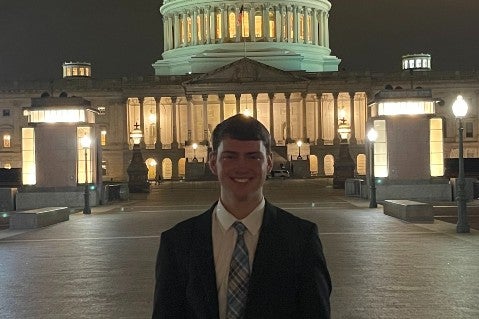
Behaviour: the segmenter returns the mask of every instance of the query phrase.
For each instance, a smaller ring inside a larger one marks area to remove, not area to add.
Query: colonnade
[[[367,95],[363,92],[305,93],[301,92],[281,93],[193,95],[166,97],[129,97],[127,103],[128,124],[127,128],[128,132],[132,131],[136,123],[143,129],[145,148],[181,148],[194,142],[199,142],[208,146],[211,132],[219,122],[235,114],[242,113],[255,117],[267,127],[271,134],[274,145],[285,145],[300,139],[304,142],[314,145],[331,145],[339,143],[338,130],[340,121],[345,121],[351,129],[350,143],[364,143],[365,131],[367,116]]]
[[[310,44],[329,48],[329,29],[328,24],[329,12],[324,8],[312,7],[299,3],[284,2],[286,3],[243,3],[207,5],[190,8],[185,7],[175,8],[171,6],[164,6],[162,10],[164,27],[164,52],[177,48],[207,44],[234,42],[281,42]]]

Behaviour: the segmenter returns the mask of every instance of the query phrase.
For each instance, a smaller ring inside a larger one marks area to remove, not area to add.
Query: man
[[[162,234],[156,267],[156,281],[153,318],[228,318],[330,318],[330,304],[331,282],[315,224],[292,215],[266,201],[263,195],[263,184],[272,167],[271,141],[268,130],[256,119],[239,114],[225,120],[216,127],[212,136],[213,149],[209,158],[210,169],[218,178],[220,185],[220,199],[205,213],[182,222]]]

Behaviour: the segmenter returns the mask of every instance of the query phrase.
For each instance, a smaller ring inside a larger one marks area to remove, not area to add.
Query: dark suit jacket
[[[287,212],[266,202],[264,215],[250,278],[245,317],[257,319],[264,318],[278,319],[283,318],[330,318],[330,303],[331,283],[316,225],[308,221],[298,218]],[[212,215],[216,203],[205,213],[182,222],[162,234],[156,267],[156,284],[154,296],[154,308],[152,318],[197,318],[214,319],[219,317],[215,270],[212,243]]]

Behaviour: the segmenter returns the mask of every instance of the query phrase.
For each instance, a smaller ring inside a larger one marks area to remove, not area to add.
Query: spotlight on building
[[[140,145],[141,139],[143,136],[142,132],[137,123],[135,125],[135,129],[130,133],[130,137],[133,143],[133,150],[132,159],[127,169],[127,172],[129,176],[129,180],[128,185],[130,193],[148,193],[150,190],[150,185],[148,182],[148,169],[146,164],[142,156]]]

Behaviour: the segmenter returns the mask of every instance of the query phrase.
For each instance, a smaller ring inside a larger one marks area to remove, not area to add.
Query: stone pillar
[[[289,18],[291,12],[292,14],[292,7],[291,5],[287,5],[286,10],[286,17],[285,15],[286,23],[286,28],[287,42],[292,42],[291,34],[292,24],[291,26],[291,21]]]
[[[275,8],[275,30],[276,42],[280,42],[281,41],[282,23],[280,7],[280,5],[277,5],[273,8]]]
[[[215,7],[212,7],[208,6],[208,9],[211,10],[209,15],[210,15],[209,27],[210,27],[209,35],[207,43],[209,44],[212,43],[216,43],[216,30],[215,32],[216,26],[215,11]]]
[[[298,37],[299,29],[299,12],[298,7],[297,5],[293,5],[293,42],[295,43],[299,43],[299,35]]]
[[[203,94],[202,96],[203,102],[203,110],[202,114],[203,120],[203,141],[204,145],[208,145],[208,96],[207,94]]]
[[[177,97],[173,97],[171,98],[172,102],[172,132],[173,130],[172,134],[173,140],[172,145],[172,149],[178,148],[177,129],[177,118],[176,114],[177,110]]]
[[[192,126],[193,128],[192,121],[192,97],[191,95],[187,95],[186,97],[187,101],[187,141],[189,145],[192,141]]]
[[[165,15],[163,18],[164,40],[164,51],[168,51],[169,50],[168,35],[168,19]]]
[[[338,130],[339,126],[338,119],[338,100],[339,92],[335,92],[333,93],[334,107],[334,117],[333,121],[334,125],[334,136],[333,143],[336,144],[334,145],[339,144],[340,140],[338,136]]]
[[[317,93],[318,105],[318,119],[317,121],[318,125],[317,130],[318,128],[317,141],[317,145],[322,145],[324,144],[324,140],[322,134],[323,121],[322,114],[322,95],[321,93]]]
[[[271,142],[273,146],[276,145],[275,135],[274,116],[274,93],[268,93],[269,101],[269,129],[271,137]]]
[[[350,98],[350,130],[351,128],[350,144],[356,144],[357,142],[355,134],[355,107],[354,103],[355,99],[355,92],[349,92]]]
[[[319,27],[320,25],[319,32],[319,37],[320,35],[319,41],[321,46],[325,46],[325,38],[324,34],[325,30],[324,24],[325,18],[325,13],[324,11],[320,11],[320,16]]]
[[[176,14],[174,16],[174,26],[173,30],[174,34],[174,48],[179,48],[180,39],[179,30],[180,32],[179,20],[179,16],[180,15]]]
[[[220,122],[224,121],[224,103],[225,95],[223,94],[219,94],[218,96],[220,100]]]
[[[139,100],[140,108],[140,123],[139,123],[143,136],[145,136],[145,129],[144,110],[144,97],[139,97],[138,100]],[[141,148],[144,148],[145,146],[145,140],[146,139],[142,138],[140,144]]]
[[[192,43],[193,45],[197,45],[198,43],[198,35],[197,24],[197,20],[198,8],[194,7],[196,8],[193,8],[192,27]]]
[[[226,5],[222,5],[224,6],[221,9],[222,19],[222,24],[221,41],[219,42],[223,43],[228,40],[227,39],[228,25],[227,9]]]
[[[330,47],[329,40],[329,13],[326,13],[325,16],[325,45],[328,49]]]
[[[161,134],[161,118],[160,114],[161,110],[161,97],[157,97],[155,98],[156,104],[156,133],[157,137],[156,140],[155,149],[162,149]]]
[[[290,101],[291,93],[287,92],[289,93],[285,93],[286,103],[286,143],[290,143],[292,142],[291,133],[291,110]]]
[[[306,6],[304,6],[303,9],[303,31],[304,29],[303,36],[303,43],[306,44],[308,43],[309,32],[308,23],[308,10]]]
[[[256,93],[252,93],[251,96],[252,94],[253,106],[253,118],[257,119],[257,98],[258,94]]]
[[[236,33],[235,42],[241,42],[242,30],[242,28],[243,22],[241,17],[241,23],[239,23],[241,14],[240,9],[237,5],[235,9],[236,25]]]
[[[255,42],[256,41],[255,32],[254,14],[255,15],[254,5],[252,5],[249,10],[249,26],[250,40],[251,42]]]
[[[269,4],[263,4],[262,7],[262,15],[263,17],[262,22],[263,36],[265,40],[269,42],[271,39],[270,40],[269,27]]]
[[[307,131],[306,106],[306,102],[307,94],[306,92],[302,92],[301,94],[302,100],[302,118],[301,122],[302,132],[302,141],[306,143],[308,137],[307,135]]]
[[[186,11],[183,11],[182,16],[182,24],[183,26],[182,30],[181,37],[182,46],[184,47],[188,45],[187,32],[187,15]]]
[[[239,114],[240,112],[240,102],[241,94],[239,93],[235,93],[236,105],[236,114]]]
[[[314,45],[318,45],[318,29],[319,31],[318,25],[318,21],[317,14],[318,14],[315,8],[312,8],[311,17],[312,15],[312,30],[313,34],[312,37],[312,41]]]

